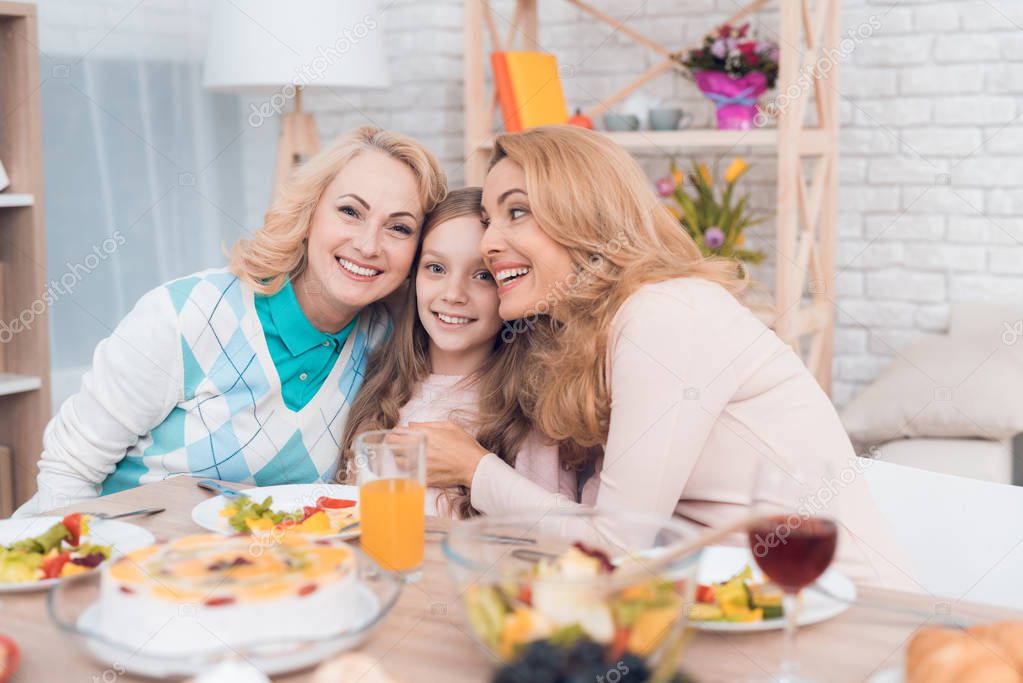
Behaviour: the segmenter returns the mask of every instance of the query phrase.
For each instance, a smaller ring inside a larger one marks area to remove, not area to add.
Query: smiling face
[[[497,280],[500,303],[500,316],[505,320],[514,320],[535,312],[545,312],[545,296],[559,283],[564,283],[574,271],[572,259],[569,250],[555,241],[538,225],[530,210],[529,198],[525,191],[526,181],[522,166],[505,157],[490,170],[483,189],[483,215],[486,231],[480,246],[488,267]]]
[[[424,213],[415,174],[402,162],[376,150],[366,150],[348,161],[323,192],[311,221],[307,242],[307,266],[293,284],[299,303],[309,320],[321,331],[334,332],[345,326],[362,308],[391,294],[408,277],[415,254]]]
[[[425,236],[415,280],[418,316],[430,339],[429,350],[432,371],[437,374],[458,375],[470,374],[479,369],[491,352],[502,322],[498,314],[498,301],[495,283],[480,254],[480,241],[484,233],[478,215],[467,215],[450,219],[436,225]]]

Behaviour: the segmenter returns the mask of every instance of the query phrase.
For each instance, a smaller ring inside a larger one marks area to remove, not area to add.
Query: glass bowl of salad
[[[502,671],[516,679],[516,669],[546,670],[552,679],[603,676],[613,669],[622,677],[631,671],[635,680],[645,680],[659,668],[659,680],[680,680],[676,670],[685,644],[686,616],[694,596],[700,553],[699,549],[665,566],[650,566],[650,562],[692,538],[693,532],[679,521],[642,514],[585,508],[482,517],[454,522],[442,546],[474,638],[505,666]]]

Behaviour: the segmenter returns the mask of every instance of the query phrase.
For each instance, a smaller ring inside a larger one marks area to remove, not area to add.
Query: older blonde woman
[[[838,472],[856,457],[831,403],[797,355],[733,296],[742,286],[734,262],[706,258],[658,201],[636,161],[604,136],[572,126],[556,126],[499,136],[483,193],[483,258],[497,281],[501,318],[526,325],[537,316],[553,317],[557,332],[550,344],[536,348],[520,399],[539,430],[570,448],[566,460],[596,470],[581,496],[582,502],[613,510],[632,510],[681,519],[697,528],[724,525],[751,507],[757,463],[769,463],[786,472]],[[471,486],[471,505],[488,515],[527,507],[539,512],[577,503],[535,485],[450,423],[416,425],[428,434],[428,484]],[[842,521],[839,564],[858,580],[895,586],[908,585],[901,555],[860,477],[835,494],[834,512]],[[586,536],[585,523],[561,527],[563,535]],[[790,490],[770,494],[794,506]]]
[[[380,303],[408,278],[425,216],[446,192],[446,179],[435,157],[417,141],[383,130],[364,126],[345,135],[299,168],[255,235],[234,245],[229,269],[205,271],[165,284],[144,295],[111,336],[100,343],[80,391],[66,401],[45,431],[36,496],[18,511],[23,515],[182,473],[260,485],[325,481],[335,475],[337,448],[368,354],[390,333],[390,319]]]

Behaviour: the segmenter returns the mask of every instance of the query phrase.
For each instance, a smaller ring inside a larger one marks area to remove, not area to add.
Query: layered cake
[[[358,605],[357,561],[352,550],[339,540],[311,539],[295,534],[274,538],[207,534],[190,536],[132,551],[106,567],[101,578],[100,627],[104,639],[149,655],[185,656],[264,643],[269,644],[327,638],[356,624],[360,617]]]

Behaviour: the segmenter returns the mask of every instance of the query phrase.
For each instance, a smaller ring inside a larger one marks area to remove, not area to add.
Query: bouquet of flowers
[[[762,251],[741,248],[745,241],[744,229],[762,223],[764,219],[753,214],[747,207],[748,195],[744,195],[735,200],[734,193],[736,181],[750,168],[742,157],[736,157],[724,173],[725,188],[720,193],[715,190],[712,176],[705,164],[694,162],[692,172],[687,176],[693,192],[687,191],[685,177],[672,161],[670,174],[656,182],[657,192],[663,197],[674,200],[665,206],[696,242],[703,254],[734,258],[743,263],[759,263],[766,257]]]
[[[748,23],[738,27],[725,24],[706,36],[702,46],[676,57],[677,61],[689,70],[701,91],[716,104],[718,128],[747,130],[753,127],[757,99],[766,89],[774,87],[778,73],[778,46],[774,43],[749,37],[750,27]]]

